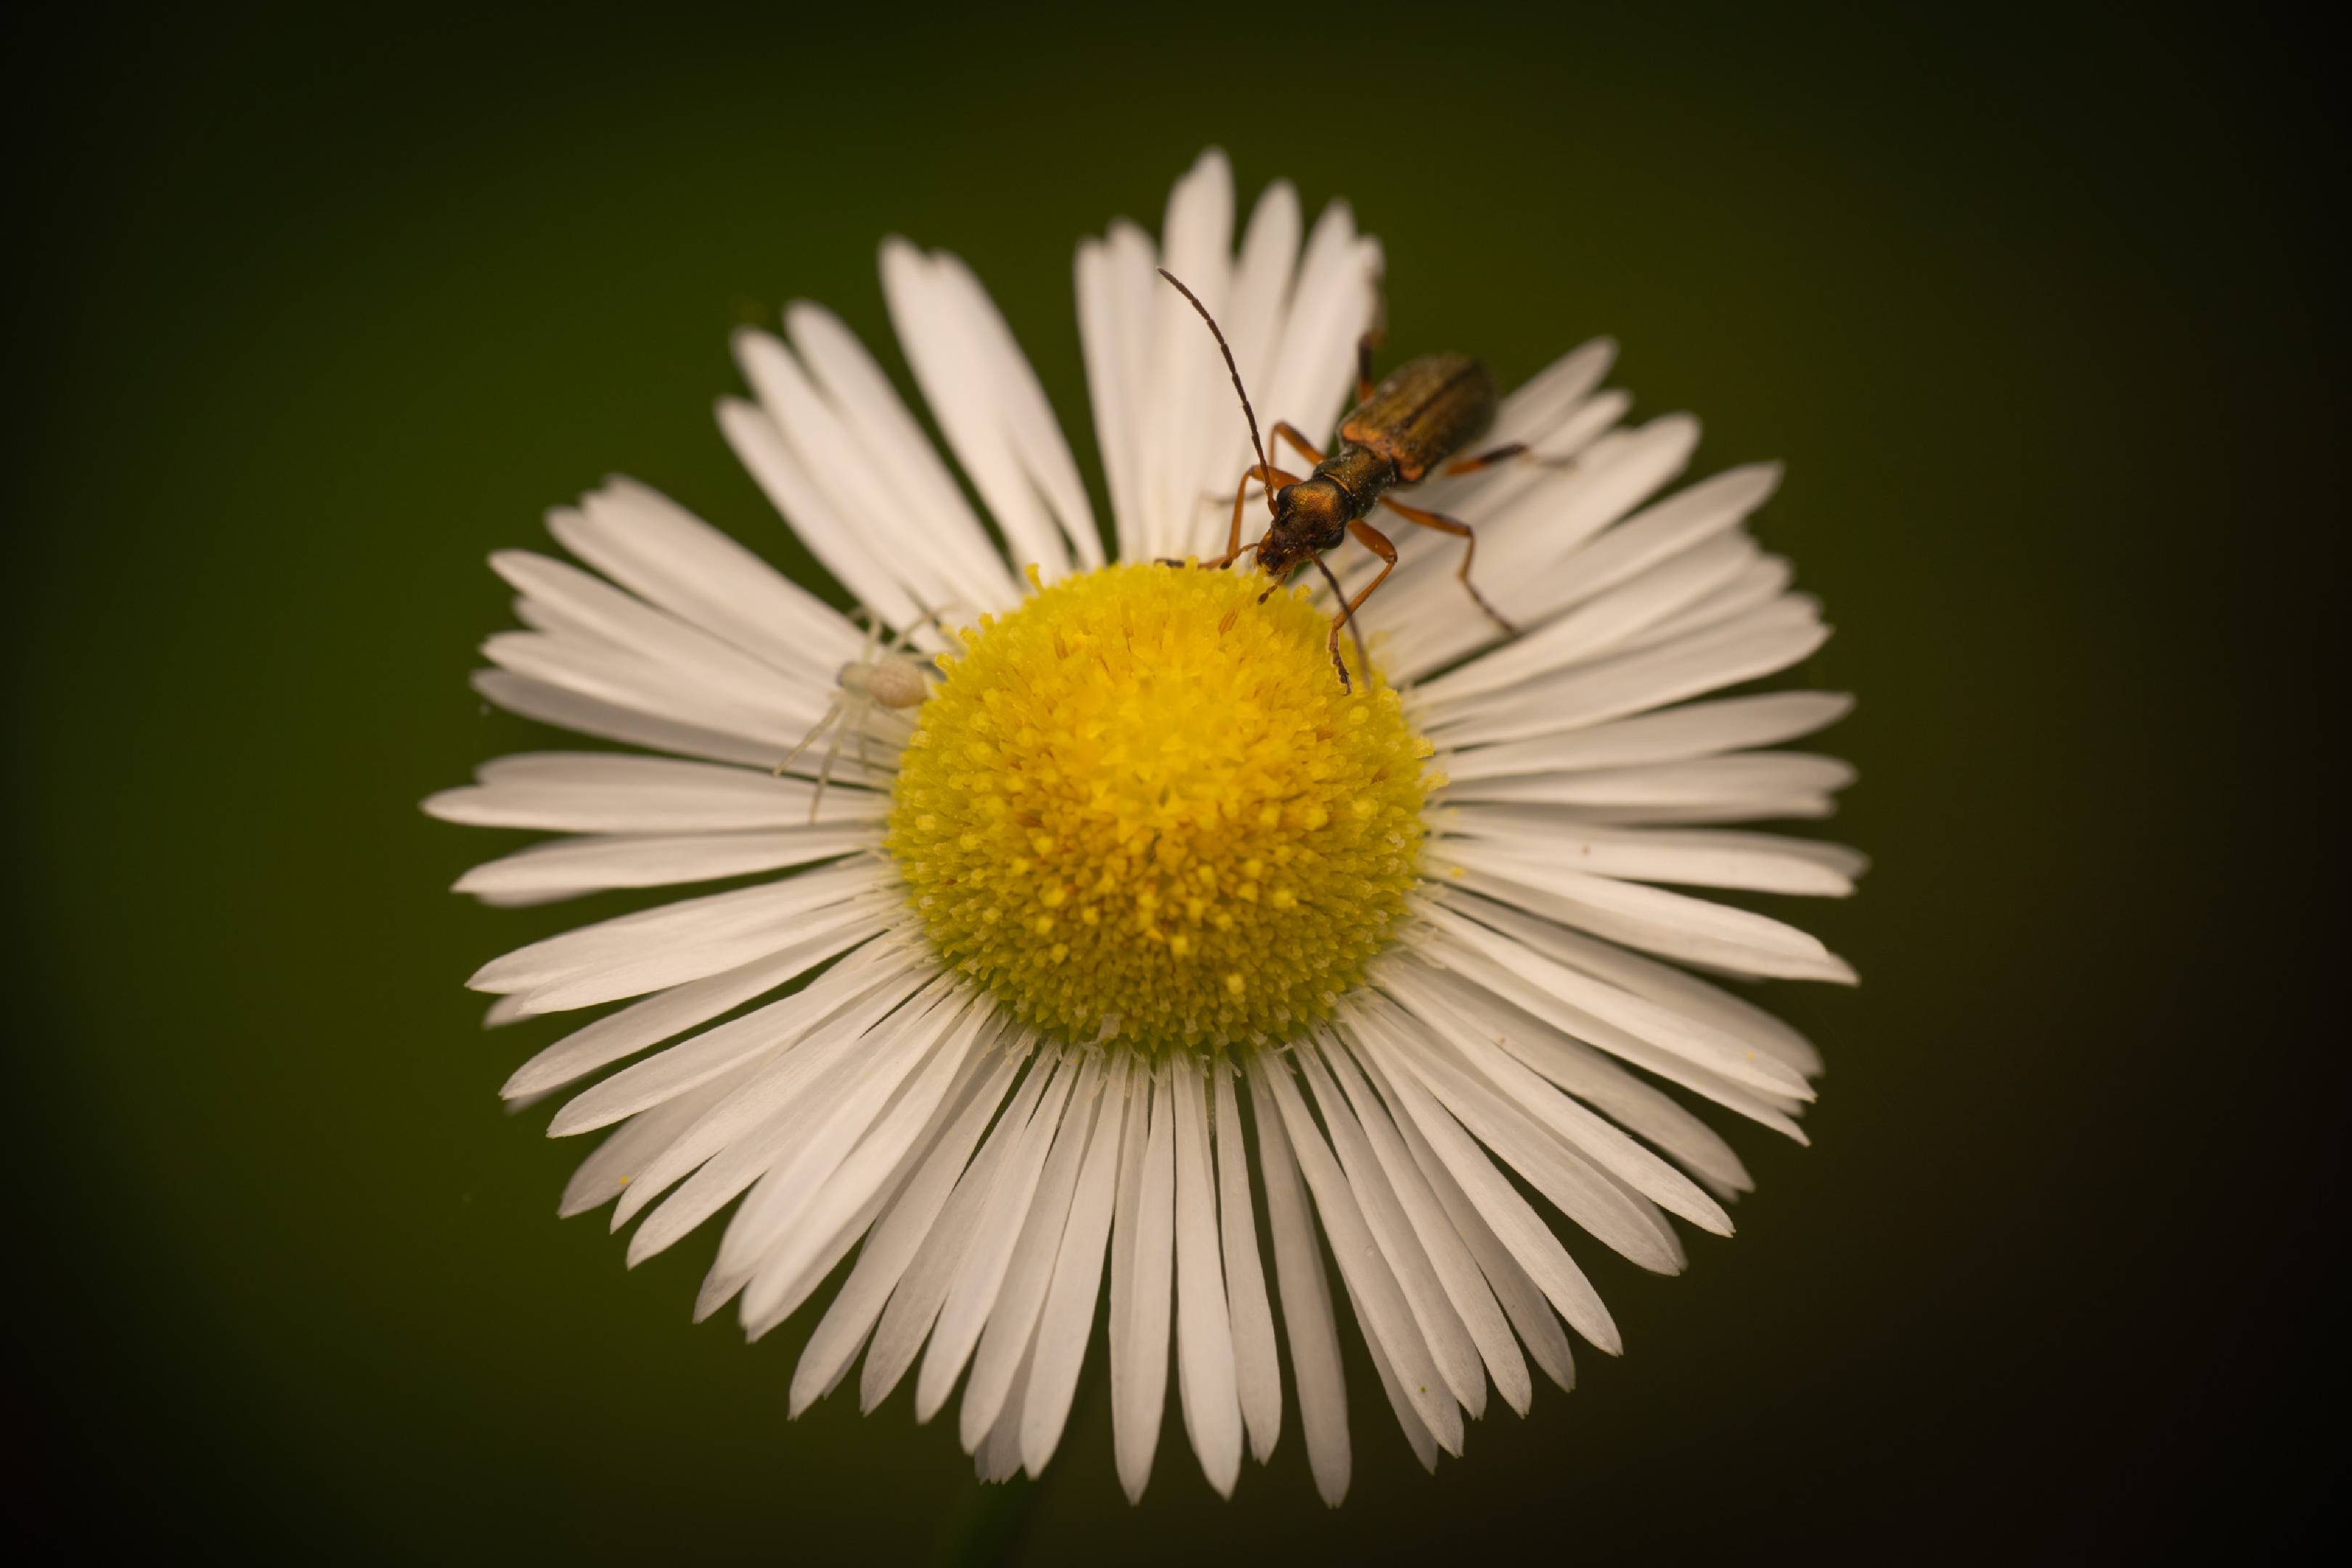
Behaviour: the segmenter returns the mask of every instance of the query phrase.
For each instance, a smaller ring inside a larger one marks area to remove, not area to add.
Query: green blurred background
[[[2343,1026],[2305,1021],[2323,860],[2319,594],[2340,587],[2340,264],[2319,237],[2343,207],[2344,142],[2323,112],[2316,41],[2251,11],[2221,23],[2065,5],[1921,16],[1678,6],[1638,14],[1159,8],[1024,19],[678,5],[541,17],[430,8],[15,18],[16,174],[5,710],[14,1210],[5,1466],[19,1531],[68,1553],[119,1541],[203,1555],[507,1561],[906,1559],[999,1542],[1036,1562],[1330,1560],[1505,1549],[1586,1561],[2124,1556],[2189,1540],[2279,1546],[2317,1519],[2345,1451],[2294,1424],[2340,1387],[2339,1308],[2318,1287],[2338,1242]],[[552,1216],[577,1146],[499,1111],[497,1085],[552,1026],[484,1036],[466,974],[578,910],[481,911],[445,889],[506,840],[427,822],[415,803],[538,734],[468,694],[473,644],[509,617],[484,557],[611,470],[644,479],[780,560],[806,566],[714,430],[730,328],[803,295],[830,303],[899,372],[873,268],[885,232],[960,251],[989,283],[1093,465],[1071,296],[1071,247],[1117,213],[1157,224],[1168,183],[1209,142],[1232,151],[1244,197],[1287,173],[1313,206],[1343,193],[1388,247],[1394,353],[1469,347],[1515,381],[1594,332],[1617,334],[1640,411],[1704,414],[1700,470],[1780,456],[1791,476],[1759,526],[1842,628],[1808,675],[1864,700],[1828,742],[1863,770],[1836,831],[1878,861],[1857,901],[1794,911],[1861,966],[1858,994],[1780,989],[1832,1064],[1809,1151],[1741,1133],[1762,1188],[1679,1281],[1594,1262],[1631,1352],[1475,1428],[1465,1459],[1420,1473],[1353,1344],[1355,1488],[1336,1516],[1315,1502],[1297,1434],[1223,1505],[1202,1482],[1171,1409],[1150,1494],[1130,1510],[1114,1481],[1105,1405],[1086,1400],[1046,1483],[982,1499],[948,1427],[836,1399],[788,1424],[782,1394],[807,1320],[758,1345],[687,1317],[709,1237],[630,1274],[599,1220]]]

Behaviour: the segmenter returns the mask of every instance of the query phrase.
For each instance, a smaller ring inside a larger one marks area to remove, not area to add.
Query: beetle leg
[[[1577,467],[1579,459],[1572,458],[1547,458],[1537,456],[1526,443],[1515,441],[1499,446],[1471,457],[1455,460],[1445,465],[1440,472],[1445,477],[1455,477],[1479,472],[1510,459],[1519,458],[1540,467],[1565,468]]]
[[[1418,525],[1462,538],[1465,541],[1465,551],[1457,576],[1474,601],[1507,635],[1516,635],[1517,628],[1492,606],[1470,580],[1470,570],[1475,558],[1475,538],[1470,524],[1440,513],[1407,505],[1384,496],[1380,504]]]
[[[1359,519],[1348,524],[1351,535],[1383,562],[1380,573],[1350,599],[1346,599],[1331,623],[1328,641],[1328,651],[1345,690],[1349,688],[1349,676],[1339,652],[1338,637],[1343,625],[1349,630],[1356,645],[1360,667],[1370,671],[1369,654],[1356,619],[1357,612],[1396,566],[1399,556],[1391,541],[1368,522]],[[1317,562],[1330,577],[1328,565],[1318,555]],[[1331,577],[1336,595],[1339,591],[1336,577]]]
[[[1297,429],[1286,421],[1276,421],[1269,434],[1269,445],[1286,439],[1311,464],[1320,464],[1323,460],[1323,454],[1307,441]]]
[[[1225,569],[1254,545],[1242,544],[1242,530],[1247,488],[1253,482],[1265,482],[1270,495],[1275,485],[1288,485],[1299,482],[1296,477],[1285,471],[1254,464],[1244,474],[1236,488],[1227,551],[1221,557],[1200,563],[1202,569]],[[1181,562],[1163,557],[1161,564],[1181,565]]]

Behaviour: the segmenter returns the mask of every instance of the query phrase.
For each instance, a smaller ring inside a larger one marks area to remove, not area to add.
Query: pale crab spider
[[[836,693],[826,712],[772,772],[779,777],[829,729],[833,732],[811,801],[809,820],[814,823],[841,751],[845,734],[856,731],[859,767],[869,772],[867,721],[877,708],[901,713],[919,706],[929,694],[930,682],[940,672],[929,658],[908,651],[912,628],[893,634],[885,644],[881,619],[870,611],[859,612],[868,630],[859,658],[843,666],[838,675]],[[938,615],[927,612],[914,625],[939,625]]]

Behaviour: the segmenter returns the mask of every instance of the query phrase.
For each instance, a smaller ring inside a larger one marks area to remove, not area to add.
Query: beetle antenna
[[[1265,483],[1265,491],[1270,515],[1274,510],[1272,468],[1260,437],[1253,409],[1243,384],[1233,353],[1217,323],[1206,307],[1188,287],[1164,268],[1158,268],[1159,274],[1182,295],[1208,326],[1222,353],[1247,422],[1251,439],[1261,470],[1269,476]]]

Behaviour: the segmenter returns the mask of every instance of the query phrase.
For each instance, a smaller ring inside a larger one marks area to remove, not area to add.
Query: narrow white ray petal
[[[551,1136],[567,1136],[616,1121],[694,1087],[744,1060],[769,1054],[802,1037],[844,1005],[889,994],[902,999],[928,979],[934,963],[927,953],[874,944],[852,953],[801,991],[674,1045],[595,1084],[570,1101],[551,1121]]]
[[[1129,1085],[1109,1250],[1109,1294],[1107,1327],[1108,1363],[1114,1383],[1126,1375],[1124,1369],[1132,1335],[1138,1219],[1149,1137],[1151,1079],[1150,1066],[1143,1065]],[[1115,1403],[1114,1440],[1118,1439]]]
[[[1433,737],[1441,746],[1454,747],[1528,739],[1593,725],[1775,673],[1801,661],[1818,649],[1830,635],[1827,626],[1767,611],[1753,624],[1741,620],[1685,639],[1610,658],[1508,702],[1498,701],[1461,717],[1432,718]]]
[[[874,826],[841,824],[750,834],[596,836],[541,845],[476,867],[458,880],[452,890],[490,899],[517,897],[566,897],[611,889],[656,887],[722,879],[835,859],[876,845],[879,832]]]
[[[989,323],[995,308],[961,263],[942,254],[926,254],[903,239],[892,237],[880,249],[880,271],[894,330],[926,401],[958,460],[1003,533],[1015,564],[1037,563],[1050,579],[1068,571],[1067,546],[1023,465],[1009,431],[1005,399],[1041,395],[1010,370],[1013,363],[1027,370],[1015,349],[1007,360],[989,339]]]
[[[1790,1025],[1760,1006],[1675,967],[1567,930],[1551,921],[1481,899],[1470,898],[1462,906],[1473,918],[1520,941],[1556,963],[1580,969],[1631,992],[1703,1021],[1781,1060],[1809,1077],[1821,1073],[1823,1064],[1818,1049]]]
[[[1467,1331],[1496,1385],[1514,1412],[1526,1415],[1533,1386],[1510,1327],[1462,1236],[1448,1219],[1382,1105],[1373,1097],[1348,1050],[1325,1043],[1317,1053],[1339,1087],[1441,1287]]]
[[[1552,1082],[1652,1143],[1715,1188],[1738,1192],[1752,1190],[1752,1181],[1732,1148],[1703,1121],[1670,1096],[1617,1065],[1607,1055],[1513,1005],[1465,975],[1433,971],[1431,981],[1444,989],[1449,1004],[1473,1021],[1481,1033]]]
[[[1607,1354],[1622,1353],[1622,1341],[1604,1305],[1550,1229],[1465,1131],[1399,1061],[1389,1026],[1370,1015],[1359,1012],[1349,1019],[1350,1038],[1368,1049],[1397,1091],[1404,1110],[1481,1216],[1571,1328]]]
[[[1292,1051],[1306,1078],[1349,1190],[1398,1285],[1445,1384],[1472,1418],[1484,1416],[1487,1387],[1479,1346],[1453,1303],[1360,1124],[1333,1084],[1318,1048],[1311,1041],[1301,1041]]]
[[[965,1168],[896,1288],[875,1331],[860,1379],[860,1408],[869,1414],[891,1392],[914,1361],[952,1286],[978,1220],[1006,1168],[1017,1156],[1041,1098],[1066,1071],[1066,1063],[1040,1057],[970,1164]]]
[[[997,1032],[999,1018],[984,1005],[970,1006],[936,1055],[803,1204],[786,1194],[756,1192],[722,1238],[717,1265],[747,1277],[741,1316],[752,1338],[770,1319],[780,1319],[778,1294],[802,1277],[856,1215],[878,1206],[932,1140],[950,1124],[996,1060],[988,1049]]]
[[[901,1041],[919,1037],[927,1048],[948,1021],[936,1011],[952,987],[951,976],[926,963],[917,972],[895,975],[882,964],[868,973],[878,978],[772,1048],[766,1060],[735,1094],[711,1110],[648,1167],[615,1209],[615,1230],[667,1187],[718,1154],[719,1171],[705,1171],[698,1187],[746,1172],[731,1195],[764,1170],[758,1151],[798,1141],[799,1132],[784,1113],[803,1119],[824,1116],[854,1081],[857,1059],[883,1049],[884,1039],[860,1040],[867,1032],[889,1018],[888,1039]],[[915,1065],[911,1058],[888,1069],[901,1075]]]
[[[1557,1135],[1587,1159],[1651,1201],[1717,1235],[1731,1235],[1733,1224],[1719,1205],[1680,1172],[1552,1087],[1503,1044],[1490,1037],[1456,1003],[1454,988],[1464,984],[1408,961],[1388,966],[1383,986],[1425,1026],[1454,1047],[1463,1060],[1516,1108]]]
[[[1794,574],[1793,565],[1784,558],[1767,554],[1748,564],[1736,578],[1698,601],[1627,638],[1622,647],[1626,652],[1663,645],[1745,619],[1767,609],[1791,619],[1819,620],[1819,605],[1811,596],[1789,592]]]
[[[1434,1474],[1440,1451],[1438,1443],[1410,1398],[1378,1339],[1368,1333],[1365,1337],[1368,1351],[1383,1390],[1406,1440],[1424,1470]],[[1360,1326],[1364,1321],[1361,1301],[1343,1271],[1342,1283]]]
[[[1224,327],[1244,388],[1267,386],[1291,299],[1304,227],[1297,193],[1286,180],[1269,183],[1253,208],[1235,266]],[[1224,409],[1225,437],[1217,438],[1217,400],[1212,389],[1206,482],[1211,491],[1228,488],[1255,458],[1248,443],[1246,426],[1237,404]]]
[[[1248,1162],[1230,1063],[1220,1063],[1213,1071],[1215,1156],[1223,1265],[1231,1311],[1238,1395],[1254,1457],[1261,1463],[1269,1461],[1279,1437],[1282,1405],[1279,1363],[1252,1211]]]
[[[1279,1112],[1264,1091],[1253,1089],[1252,1101],[1280,1296],[1305,1447],[1318,1491],[1327,1506],[1336,1508],[1344,1500],[1350,1475],[1351,1455],[1346,1415],[1345,1383],[1329,1289],[1307,1201]]]
[[[968,267],[958,258],[942,254],[936,262],[942,294],[961,307],[978,357],[989,372],[993,396],[991,408],[1000,424],[1002,436],[1053,516],[1081,565],[1091,569],[1105,564],[1100,538],[1075,459],[1033,368],[994,302]]]
[[[1352,1057],[1381,1093],[1393,1125],[1450,1223],[1463,1240],[1532,1360],[1559,1388],[1573,1389],[1573,1355],[1565,1331],[1539,1289],[1498,1238],[1432,1148],[1378,1063],[1360,1042],[1348,1040]]]
[[[1433,944],[1423,955],[1444,964],[1517,1009],[1536,1016],[1561,1032],[1803,1143],[1808,1141],[1790,1113],[1802,1105],[1795,1096],[1739,1084],[1697,1065],[1690,1057],[1663,1047],[1561,1003],[1557,997],[1467,947],[1441,942]]]
[[[697,1089],[631,1118],[614,1130],[576,1169],[559,1203],[559,1217],[568,1217],[597,1208],[620,1197],[644,1165],[754,1070],[751,1064],[746,1064]]]
[[[1685,1058],[1708,1072],[1771,1095],[1810,1100],[1812,1092],[1801,1075],[1777,1059],[1759,1054],[1745,1038],[1581,972],[1558,963],[1523,944],[1445,909],[1432,910],[1432,919],[1449,937],[1573,1010],[1618,1027]]]
[[[654,1164],[616,1207],[614,1228],[625,1222],[633,1203],[643,1207],[675,1172],[692,1171],[646,1218],[630,1239],[626,1259],[633,1268],[688,1234],[772,1171],[793,1185],[838,1161],[849,1143],[869,1127],[900,1083],[927,1058],[961,1010],[944,999],[944,984],[908,1002],[902,1014],[871,1033],[864,1018],[854,1018],[752,1076],[736,1094],[709,1112]]]
[[[1758,976],[1811,979],[1853,984],[1854,972],[1810,934],[1770,917],[1654,887],[1575,872],[1534,870],[1521,863],[1506,878],[1484,868],[1481,887],[1494,897],[1619,942],[1684,962]]]
[[[602,1017],[546,1047],[517,1069],[500,1091],[508,1099],[543,1093],[710,1020],[867,940],[884,929],[885,916],[845,904],[810,918],[791,945],[740,967],[650,995]]]
[[[1253,1093],[1272,1097],[1339,1264],[1368,1342],[1377,1341],[1401,1367],[1402,1386],[1419,1415],[1448,1452],[1459,1454],[1462,1437],[1461,1410],[1432,1354],[1407,1300],[1357,1202],[1349,1181],[1318,1129],[1286,1066],[1254,1056],[1250,1063]]]
[[[780,691],[792,691],[803,702],[822,695],[829,684],[818,670],[803,664],[787,671],[700,628],[688,625],[570,563],[525,551],[509,550],[492,552],[489,564],[522,595],[517,609],[529,623],[562,627],[564,634],[601,641],[616,651],[674,669],[706,689],[753,707],[772,700]]]
[[[878,866],[868,862],[820,868],[801,875],[737,889],[672,901],[660,907],[600,921],[530,944],[483,965],[467,983],[475,990],[501,993],[537,989],[585,973],[602,975],[619,963],[696,950],[699,943],[771,930],[780,922],[877,891],[884,874]],[[789,945],[788,935],[772,943],[770,951]]]
[[[1462,797],[1495,802],[1559,806],[1687,806],[1783,799],[1840,791],[1854,781],[1854,770],[1841,759],[1798,752],[1745,752],[1683,762],[1494,779],[1462,792]]]
[[[1474,699],[1556,675],[1612,652],[1641,633],[1703,600],[1741,574],[1760,553],[1753,542],[1736,534],[1701,543],[1620,585],[1599,584],[1591,596],[1531,634],[1506,644],[1416,689],[1416,702],[1433,718]]]
[[[915,627],[924,620],[923,611],[874,553],[870,545],[850,522],[836,512],[769,414],[761,405],[728,396],[718,401],[717,413],[722,435],[756,483],[827,572],[883,623],[899,631]],[[835,665],[856,658],[855,645]]]
[[[1104,1075],[1100,1056],[1089,1055],[1053,1136],[1053,1144],[975,1352],[960,1416],[961,1435],[968,1453],[1001,1425],[1005,1405],[1016,1395],[1015,1375],[1034,1376],[1034,1369],[1023,1371],[1034,1349],[1034,1337],[1076,1194],[1086,1154],[1092,1143]],[[934,1354],[946,1329],[945,1316],[933,1339]],[[1121,1115],[1124,1108],[1114,1103],[1106,1115]]]
[[[1088,378],[1103,377],[1108,398],[1097,409],[1097,424],[1117,514],[1120,558],[1129,561],[1150,558],[1143,495],[1143,453],[1159,404],[1160,388],[1152,373],[1159,298],[1166,287],[1153,270],[1159,257],[1151,240],[1137,225],[1121,219],[1110,225],[1098,253],[1097,301],[1100,352],[1089,345]]]
[[[1523,773],[1546,773],[1674,763],[1786,742],[1824,728],[1850,711],[1853,701],[1848,695],[1813,692],[1780,692],[1704,701],[1529,741],[1473,748],[1446,754],[1442,764],[1458,791],[1474,780]]]
[[[483,656],[498,668],[619,706],[673,717],[706,729],[730,731],[774,742],[800,732],[823,714],[826,700],[816,682],[786,680],[780,676],[766,690],[719,689],[685,671],[603,640],[568,633],[525,630],[495,633],[479,645]]]
[[[812,484],[825,513],[853,530],[866,569],[885,574],[919,605],[982,602],[1011,588],[1000,570],[994,576],[973,571],[948,539],[925,536],[939,533],[900,499],[859,444],[856,434],[815,385],[793,353],[772,334],[747,328],[734,333],[735,356],[762,410],[788,445],[799,473]]]
[[[888,899],[875,864],[862,859],[842,867],[826,867],[739,892],[763,896],[721,905],[715,900],[737,898],[735,893],[712,895],[588,927],[529,947],[480,971],[469,984],[478,989],[529,992],[523,1005],[533,1014],[563,1011],[635,996],[722,972],[792,945],[806,917],[833,906],[854,903],[866,910]]]
[[[966,574],[976,574],[990,584],[992,597],[968,607],[971,610],[1016,603],[1019,590],[1001,554],[964,498],[949,469],[864,345],[835,315],[818,305],[798,300],[786,308],[784,317],[789,337],[810,373],[832,398],[868,462],[896,494],[909,518],[918,519],[931,547],[953,553]]]
[[[641,598],[673,613],[680,621],[720,637],[782,670],[824,677],[856,654],[861,637],[846,619],[752,552],[662,495],[633,480],[615,476],[574,509],[550,513],[549,530],[570,552]]]
[[[473,672],[468,683],[483,700],[520,717],[583,735],[700,760],[770,767],[775,757],[774,743],[761,737],[681,721],[670,716],[650,714],[499,668],[487,668]]]
[[[1065,1066],[1046,1089],[997,1183],[973,1219],[964,1250],[944,1300],[918,1375],[914,1409],[919,1422],[927,1422],[944,1404],[985,1330],[1034,1210],[1040,1210],[1039,1193],[1053,1193],[1045,1179],[1054,1149],[1066,1148],[1066,1167],[1072,1167],[1085,1131],[1071,1131],[1065,1123],[1085,1120],[1099,1074],[1099,1059],[1090,1054],[1081,1063]],[[1013,1363],[1025,1338],[1025,1328],[1013,1342]],[[988,1401],[1003,1397],[1000,1389]]]
[[[1662,1241],[1634,1204],[1594,1165],[1438,1044],[1417,1019],[1390,1030],[1393,1058],[1459,1122],[1567,1217],[1622,1257],[1655,1272],[1676,1273],[1680,1265],[1672,1241]]]
[[[1238,1477],[1244,1436],[1235,1371],[1231,1313],[1219,1252],[1215,1189],[1211,1165],[1208,1110],[1199,1060],[1181,1051],[1171,1058],[1176,1148],[1175,1215],[1177,1342],[1180,1401],[1187,1433],[1207,1479],[1219,1495],[1229,1498]]]
[[[1550,866],[1569,865],[1584,874],[1692,887],[1719,888],[1802,896],[1843,897],[1851,894],[1861,858],[1839,847],[1760,834],[1591,826],[1541,808],[1468,805],[1448,815],[1444,856],[1507,879],[1540,881]]]
[[[1154,555],[1182,556],[1190,542],[1184,536],[1206,486],[1204,456],[1211,390],[1223,376],[1223,363],[1211,336],[1190,305],[1172,289],[1161,287],[1157,300],[1150,364],[1160,388],[1154,419],[1143,436],[1141,499],[1149,520],[1145,541]],[[1229,168],[1221,152],[1206,151],[1171,189],[1162,228],[1163,266],[1188,287],[1213,316],[1223,317],[1231,283],[1234,196]]]
[[[974,1457],[977,1476],[982,1482],[996,1483],[1009,1480],[1022,1468],[1020,1414],[1028,1384],[1033,1374],[1036,1348],[1033,1336],[1020,1362],[994,1426],[986,1434]]]
[[[836,1382],[852,1362],[943,1209],[982,1134],[996,1118],[1024,1059],[1024,1051],[1007,1040],[995,1065],[897,1195],[869,1237],[850,1276],[812,1334],[795,1368],[790,1393],[790,1413],[796,1417]]]
[[[1130,1057],[1122,1052],[1114,1058],[1105,1076],[1099,1113],[1090,1137],[1052,1270],[1034,1345],[1035,1354],[1021,1415],[1021,1449],[1025,1468],[1033,1477],[1040,1474],[1055,1450],[1066,1422],[1102,1286],[1105,1251],[1119,1183],[1122,1129],[1129,1119]]]
[[[930,1013],[917,1017],[920,999],[858,1040],[828,1075],[827,1093],[813,1088],[789,1109],[800,1124],[775,1137],[776,1149],[722,1234],[712,1273],[740,1288],[763,1268],[779,1279],[797,1277],[838,1228],[837,1215],[863,1207],[869,1184],[856,1182],[824,1212],[836,1178],[874,1133],[884,1140],[868,1163],[897,1162],[890,1145],[896,1129],[925,1124],[950,1084],[965,1076],[971,1042],[992,1012],[971,993],[950,991]],[[818,1234],[800,1247],[778,1247],[805,1215]],[[740,1139],[698,1173],[698,1181],[751,1139]]]
[[[1123,357],[1128,346],[1117,315],[1112,262],[1106,242],[1089,239],[1080,243],[1075,264],[1080,338],[1091,410],[1113,511],[1118,557],[1124,560],[1139,559],[1142,542],[1134,531],[1134,458],[1129,440],[1135,426],[1127,405],[1129,374]]]
[[[1132,1209],[1119,1215],[1121,1223],[1133,1216],[1123,1342],[1113,1343],[1111,1387],[1115,1458],[1121,1484],[1131,1503],[1139,1500],[1148,1483],[1160,1428],[1167,1379],[1173,1263],[1173,1122],[1171,1089],[1164,1079],[1150,1082],[1150,1127],[1143,1145]],[[1113,1309],[1118,1314],[1122,1305],[1115,1288]]]
[[[582,833],[677,833],[808,826],[813,789],[807,783],[746,768],[669,758],[593,752],[518,753],[499,759],[478,769],[477,784],[441,792],[423,803],[427,814],[459,824]],[[817,816],[821,823],[874,821],[887,810],[887,800],[873,794],[829,790]]]

